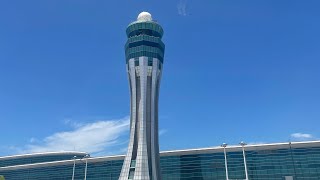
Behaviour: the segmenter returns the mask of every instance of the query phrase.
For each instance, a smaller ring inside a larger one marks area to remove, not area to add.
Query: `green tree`
[[[5,179],[3,175],[0,175],[0,180],[5,180]]]

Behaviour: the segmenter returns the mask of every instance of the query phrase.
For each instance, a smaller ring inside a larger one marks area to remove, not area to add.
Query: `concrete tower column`
[[[130,139],[127,154],[124,161],[119,180],[135,179],[136,180],[160,180],[159,150],[158,133],[158,109],[159,89],[162,69],[165,46],[161,39],[163,35],[163,29],[159,24],[152,20],[151,14],[145,12],[141,12],[138,17],[137,20],[129,25],[126,31],[128,39],[125,46],[126,54],[126,62],[131,96],[130,133]]]

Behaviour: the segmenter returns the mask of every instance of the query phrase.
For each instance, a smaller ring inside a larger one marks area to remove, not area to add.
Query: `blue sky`
[[[164,41],[166,45],[164,68],[160,91],[160,149],[165,150],[217,146],[224,142],[234,145],[243,140],[249,143],[270,142],[284,142],[290,140],[319,140],[320,110],[320,13],[318,0],[301,1],[289,0],[278,1],[274,0],[225,1],[211,0],[198,1],[186,0],[164,0],[160,1],[120,0],[115,1],[63,0],[50,1],[32,0],[0,1],[0,121],[1,125],[0,148],[0,155],[5,155],[41,151],[72,150],[87,151],[96,155],[123,154],[126,150],[128,140],[129,92],[127,76],[125,69],[124,46],[126,39],[125,30],[128,24],[133,21],[141,11],[149,11],[165,30]]]

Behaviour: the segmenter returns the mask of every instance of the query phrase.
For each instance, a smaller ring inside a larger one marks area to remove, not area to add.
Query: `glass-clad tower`
[[[161,76],[164,54],[165,45],[161,40],[163,33],[162,27],[156,22],[152,20],[151,14],[145,12],[141,12],[138,17],[137,20],[129,25],[126,31],[128,39],[125,46],[126,62],[130,88],[131,98],[131,108],[130,139],[127,154],[124,161],[119,180],[125,180],[129,179],[140,180],[157,180],[161,179],[160,175],[159,158],[158,127],[158,104],[160,80]]]

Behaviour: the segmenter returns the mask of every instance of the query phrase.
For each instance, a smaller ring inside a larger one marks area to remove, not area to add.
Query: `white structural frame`
[[[245,148],[245,145],[248,145],[242,141],[240,143],[241,147],[242,145],[242,150],[244,162],[245,174],[246,180],[250,180],[248,178],[248,173],[246,159],[245,150],[244,146]]]
[[[72,176],[72,180],[74,180],[75,172],[76,156],[74,156],[73,159],[73,167]]]
[[[226,150],[227,145],[228,144],[224,143],[220,146],[223,147],[224,153],[225,166],[226,180],[229,180],[228,169],[227,159]]]
[[[85,169],[84,180],[88,179],[87,178],[87,173],[88,161],[89,156],[90,157],[87,153],[84,158],[85,158]]]

